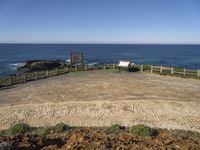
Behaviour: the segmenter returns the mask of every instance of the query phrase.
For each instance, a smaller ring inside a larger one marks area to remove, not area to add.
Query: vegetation
[[[56,126],[46,127],[40,127],[36,128],[33,130],[32,131],[30,134],[33,134],[43,137],[51,133],[62,133],[66,131],[69,131],[72,127],[69,126],[63,123],[59,123],[59,124],[54,125]]]
[[[140,136],[150,136],[154,135],[154,130],[151,128],[145,125],[139,124],[134,126],[133,126],[129,128],[129,132],[135,135]]]
[[[77,71],[76,68],[68,68],[68,70],[64,69],[66,68],[58,69],[54,69],[50,70],[47,72],[46,70],[42,71],[34,72],[29,72],[22,75],[14,76],[10,77],[12,78],[12,84],[24,83],[24,82],[41,79],[49,77],[68,73],[69,72],[80,72],[85,70],[84,67],[81,67],[77,68]],[[153,73],[164,75],[176,76],[178,77],[191,78],[200,79],[200,77],[197,77],[197,71],[195,70],[187,70],[187,74],[184,75],[183,73],[184,69],[178,68],[174,68],[174,72],[172,75],[170,69],[163,69],[161,74],[159,68],[154,68]],[[10,86],[10,84],[9,77],[2,77],[4,78],[0,78],[0,87]],[[143,65],[143,71],[146,72],[151,72],[151,66],[149,65]],[[107,64],[106,67],[106,69],[114,69],[112,64]],[[140,65],[135,65],[134,71],[140,71]],[[104,69],[104,67],[103,65],[100,65],[96,66],[96,69]],[[87,68],[87,70],[94,70],[95,68]],[[120,71],[115,71],[118,72],[122,72]]]
[[[190,136],[199,136],[195,132],[187,131],[176,130],[158,129],[159,134],[151,137],[145,137],[143,136],[150,135],[148,132],[149,127],[141,125],[133,126],[138,129],[140,136],[135,136],[135,134],[132,135],[125,130],[123,130],[120,134],[117,132],[121,127],[118,125],[113,125],[109,127],[109,129],[115,129],[114,135],[106,132],[107,128],[81,127],[77,127],[69,131],[71,132],[66,132],[66,130],[62,130],[65,125],[61,123],[55,126],[44,128],[46,127],[33,128],[31,132],[22,136],[10,137],[0,137],[1,142],[0,143],[0,149],[56,149],[54,150],[61,149],[121,149],[200,149],[200,141],[195,141],[197,140],[190,139]],[[57,129],[61,129],[62,133],[56,133],[52,132],[52,128]],[[32,135],[34,130],[37,134]],[[179,138],[181,137],[185,137],[187,138]],[[142,130],[146,128],[147,130]]]
[[[171,74],[171,70],[170,68],[166,69],[163,68],[162,73],[160,73],[160,69],[158,65],[157,68],[153,68],[153,73],[163,75],[178,76],[176,77],[191,78],[200,79],[200,77],[197,76],[197,70],[187,70],[186,74],[184,76],[184,69],[182,68],[178,68],[174,67],[173,70],[173,74]],[[146,72],[151,72],[151,65],[143,65],[143,71]],[[139,65],[137,65],[134,67],[140,70],[141,68],[141,66]]]
[[[19,135],[27,134],[36,135],[43,137],[51,133],[61,133],[67,131],[68,131],[72,128],[71,127],[63,123],[56,124],[55,126],[47,127],[30,127],[29,125],[22,123],[15,125],[9,129],[0,131],[0,136]]]
[[[114,133],[118,132],[121,128],[122,127],[118,124],[113,124],[115,125],[111,125],[107,130],[108,133]]]
[[[11,135],[24,134],[30,131],[30,129],[31,129],[29,125],[22,123],[18,124],[17,124],[11,127],[9,131]]]
[[[64,133],[68,133],[75,129],[63,123],[56,124],[55,126],[47,127],[30,127],[29,125],[22,123],[12,126],[10,129],[0,131],[0,136],[8,136],[25,135],[27,134],[32,135],[36,135],[40,137],[45,137],[50,134],[53,133],[59,133],[57,134]],[[134,135],[139,136],[156,136],[160,133],[164,131],[169,133],[173,136],[177,138],[183,138],[187,139],[189,138],[193,140],[200,141],[200,133],[186,130],[175,130],[157,129],[153,129],[145,125],[139,124],[128,128],[129,129],[128,132]],[[127,128],[124,127],[122,127],[118,124],[113,124],[115,125],[112,125],[105,130],[107,134],[115,134],[120,131],[127,132],[127,130],[122,130]]]
[[[9,135],[9,131],[8,133],[9,130],[1,130],[0,133],[0,137],[3,136],[8,136]]]
[[[52,130],[57,133],[61,133],[67,130],[71,129],[71,127],[63,123],[58,123],[60,124],[57,124],[54,126],[50,128]]]
[[[31,133],[28,134],[37,135],[41,137],[44,137],[48,135],[49,133],[50,135],[51,129],[47,127],[37,127],[39,128],[35,128]]]

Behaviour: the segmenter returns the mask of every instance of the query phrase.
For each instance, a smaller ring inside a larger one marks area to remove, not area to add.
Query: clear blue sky
[[[200,0],[0,0],[0,42],[3,43],[8,42],[31,43],[183,43],[200,44]]]

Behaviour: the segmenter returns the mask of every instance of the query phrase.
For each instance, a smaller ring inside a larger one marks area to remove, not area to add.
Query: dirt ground
[[[181,129],[187,129],[200,132],[200,80],[179,78],[177,77],[162,76],[148,73],[131,73],[108,71],[89,71],[85,72],[71,73],[69,74],[42,80],[31,82],[8,89],[0,90],[0,129],[5,129],[14,124],[20,122],[28,123],[33,126],[39,126],[54,125],[59,122],[64,122],[74,126],[107,126],[116,123],[126,126],[130,126],[134,124],[142,123],[153,127]]]
[[[166,130],[160,131],[158,135],[152,136],[137,136],[122,130],[114,133],[109,133],[104,130],[85,127],[86,128],[74,129],[73,131],[61,133],[55,133],[48,135],[45,139],[39,136],[31,135],[18,136],[10,137],[0,137],[0,146],[3,145],[8,149],[8,147],[12,148],[12,146],[14,150],[39,150],[37,149],[46,150],[104,150],[200,150],[200,141],[195,139],[187,138],[180,136],[174,135],[172,131],[168,131]]]

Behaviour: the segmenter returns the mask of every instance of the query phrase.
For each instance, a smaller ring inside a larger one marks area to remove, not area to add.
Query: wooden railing
[[[0,88],[2,88],[18,84],[25,83],[31,81],[42,79],[54,76],[56,76],[64,74],[71,72],[85,71],[94,70],[98,70],[117,69],[116,64],[97,64],[99,65],[89,66],[90,65],[79,66],[71,68],[67,67],[60,69],[49,70],[43,71],[34,72],[21,74],[22,75],[13,76],[1,77],[0,80]],[[143,65],[136,64],[135,66],[135,70],[142,72],[157,73],[157,74],[166,75],[179,76],[184,77],[195,78],[200,79],[200,70],[191,70],[183,68],[165,67],[161,66]]]
[[[167,67],[160,66],[144,65],[136,65],[136,68],[139,68],[141,72],[160,73],[158,74],[167,75],[172,75],[176,76],[189,77],[200,78],[200,69],[196,70],[194,70],[183,68]]]
[[[81,66],[72,67],[74,68],[67,67],[60,69],[57,68],[57,69],[42,71],[33,72],[21,74],[19,75],[15,75],[3,77],[0,77],[0,88],[2,88],[18,84],[25,83],[31,81],[42,79],[54,76],[56,76],[64,74],[71,72],[83,71],[96,70],[102,69],[107,70],[105,69],[117,68],[115,67],[116,65],[114,64],[98,64],[100,65],[91,66],[87,65]]]

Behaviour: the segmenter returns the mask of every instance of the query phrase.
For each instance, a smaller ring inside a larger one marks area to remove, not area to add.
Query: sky
[[[0,43],[93,43],[146,44],[192,44],[200,44],[200,0],[0,0]]]

